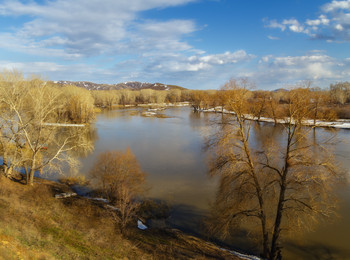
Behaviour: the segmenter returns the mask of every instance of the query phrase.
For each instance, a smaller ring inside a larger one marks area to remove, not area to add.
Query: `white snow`
[[[83,124],[70,124],[54,123],[42,123],[42,125],[47,126],[53,126],[68,127],[85,127],[85,125]]]
[[[119,208],[113,206],[108,204],[107,207],[111,209],[116,211],[120,211]]]
[[[153,116],[157,114],[156,112],[154,112],[146,111],[142,113],[142,115],[148,117],[149,116]]]
[[[256,256],[243,254],[235,251],[222,248],[219,248],[223,251],[225,251],[231,253],[233,255],[240,257],[241,259],[250,260],[260,260],[262,259]]]
[[[77,193],[71,192],[69,192],[67,193],[56,194],[55,197],[56,198],[66,198],[74,196],[77,196]]]
[[[146,230],[148,227],[147,226],[143,224],[141,220],[138,220],[137,223],[138,228],[141,230]]]
[[[329,121],[316,120],[315,125],[315,126],[320,127],[328,127],[344,129],[350,129],[350,120],[346,119],[338,119],[340,120],[331,121],[327,122]],[[227,114],[234,114],[234,112],[224,109],[222,112],[221,107],[214,107],[216,108],[204,109],[200,109],[197,111],[204,112],[215,112]],[[262,122],[274,122],[274,119],[265,117],[260,117],[259,121]],[[314,126],[314,121],[312,120],[303,120],[303,125],[312,126]],[[246,119],[251,120],[255,120],[256,122],[259,118],[252,116],[254,115],[246,114],[248,115],[244,115]],[[288,118],[284,118],[286,119],[277,119],[275,122],[285,124],[283,123],[288,123],[290,119]],[[294,124],[293,120],[291,124]]]
[[[105,203],[106,203],[110,202],[106,199],[102,198],[91,198],[92,200],[101,201]]]

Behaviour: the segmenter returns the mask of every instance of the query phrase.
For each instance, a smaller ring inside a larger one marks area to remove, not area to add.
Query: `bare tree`
[[[58,101],[62,104],[61,109],[63,114],[67,119],[69,121],[77,123],[89,123],[94,117],[94,100],[89,90],[83,88],[79,88],[75,86],[67,86],[60,89],[61,94]],[[109,94],[112,96],[112,93]]]
[[[338,82],[340,83],[332,84],[330,86],[330,93],[331,97],[333,100],[333,102],[338,103],[343,105],[347,102],[350,101],[350,83],[348,82]]]
[[[268,92],[259,90],[261,91],[257,91],[253,92],[254,96],[252,101],[251,106],[252,115],[256,117],[258,122],[259,122],[261,117],[266,110],[266,105],[268,98]]]
[[[90,176],[95,182],[97,188],[101,190],[104,195],[117,210],[114,215],[118,221],[119,226],[122,232],[123,232],[129,223],[134,217],[134,215],[140,204],[135,201],[135,200],[142,190],[145,179],[145,174],[141,169],[134,154],[128,148],[125,152],[111,151],[100,154],[93,167],[90,172]]]
[[[24,79],[22,75],[16,71],[4,71],[0,75],[0,126],[0,149],[3,160],[2,168],[6,177],[11,178],[12,170],[16,167],[21,166],[21,158],[23,141],[21,139],[21,129],[16,119],[16,111],[22,110],[25,105],[24,98],[26,95],[27,89],[25,88]]]
[[[220,174],[220,185],[215,204],[214,214],[216,219],[221,219],[212,226],[212,230],[226,234],[231,234],[233,225],[246,229],[258,231],[261,239],[262,257],[270,259],[280,259],[282,245],[281,240],[284,230],[291,226],[305,228],[318,217],[329,216],[334,212],[334,195],[332,189],[339,176],[334,163],[333,158],[321,144],[310,137],[312,127],[306,128],[300,123],[309,116],[309,109],[305,105],[304,89],[292,91],[289,97],[290,101],[286,109],[287,117],[283,126],[284,131],[277,140],[267,136],[268,141],[258,144],[251,141],[251,122],[246,120],[245,114],[248,109],[246,94],[247,81],[231,80],[225,86],[227,97],[226,107],[234,112],[234,116],[226,116],[220,123],[219,130],[211,140],[212,156],[211,174]]]
[[[66,127],[62,122],[66,122],[66,117],[61,118],[59,112],[65,104],[62,101],[62,90],[51,87],[45,82],[39,79],[26,80],[17,77],[15,72],[2,73],[7,76],[2,80],[0,88],[1,94],[1,103],[3,111],[1,111],[2,123],[6,122],[6,124],[2,124],[2,142],[3,155],[7,156],[11,156],[10,160],[5,160],[5,169],[10,169],[16,167],[24,167],[27,174],[27,184],[33,184],[34,176],[35,172],[42,172],[45,168],[57,171],[61,170],[63,164],[67,164],[73,167],[77,167],[78,163],[73,153],[77,149],[91,150],[93,146],[91,142],[85,138],[85,132],[89,131],[89,127]],[[11,153],[9,153],[8,147],[12,147]]]

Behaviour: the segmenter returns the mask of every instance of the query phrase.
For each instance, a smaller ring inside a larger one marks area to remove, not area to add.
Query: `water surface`
[[[171,224],[184,230],[200,234],[201,220],[208,212],[210,203],[214,200],[217,187],[217,179],[208,177],[207,155],[203,148],[206,136],[210,128],[210,119],[218,115],[206,113],[193,113],[190,108],[172,108],[164,111],[171,118],[155,118],[143,117],[134,109],[105,111],[97,115],[95,125],[98,137],[95,143],[95,151],[87,157],[81,159],[83,166],[81,172],[87,175],[96,157],[102,152],[109,150],[124,150],[129,146],[137,158],[143,170],[147,173],[147,197],[163,200],[174,207],[170,219]],[[288,242],[284,255],[285,259],[350,259],[350,187],[346,186],[338,190],[341,199],[339,213],[341,218],[325,223],[321,223],[315,231],[302,236],[298,236]],[[338,143],[335,148],[336,157],[350,175],[350,130],[337,130],[338,138],[343,141]],[[252,138],[263,141],[265,135],[273,135],[279,139],[281,128],[268,123],[253,124],[252,133]],[[238,239],[235,248],[254,252],[253,248],[244,239]],[[322,138],[334,130],[318,128],[315,133],[315,138]],[[259,145],[259,140],[253,145]]]

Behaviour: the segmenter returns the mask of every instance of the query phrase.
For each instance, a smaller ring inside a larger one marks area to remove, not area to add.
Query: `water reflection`
[[[238,124],[233,121],[224,120],[223,126],[212,138],[214,145],[210,147],[214,154],[212,171],[220,176],[216,199],[212,209],[208,229],[215,235],[223,235],[224,239],[228,239],[236,244],[237,230],[245,230],[255,238],[257,251],[262,253],[263,237],[268,248],[274,231],[277,209],[281,209],[277,199],[280,194],[281,187],[285,187],[283,214],[281,226],[283,237],[288,230],[293,242],[297,242],[295,238],[296,232],[309,230],[324,217],[334,217],[333,213],[336,207],[336,194],[335,190],[340,188],[340,183],[346,182],[343,171],[334,167],[333,157],[335,145],[334,131],[315,130],[305,127],[298,129],[293,139],[288,134],[289,129],[282,125],[274,127],[268,124],[263,125],[253,122],[245,122],[247,131],[241,132]],[[282,172],[285,167],[289,168],[285,186],[282,186],[284,176]],[[287,164],[284,160],[286,151],[291,152]],[[249,152],[245,143],[245,136],[249,136]],[[293,145],[287,150],[287,141]],[[222,123],[222,118],[218,118],[218,124]],[[285,245],[281,239],[279,247]],[[266,236],[262,235],[265,228]],[[286,258],[291,257],[288,253]]]
[[[96,128],[93,126],[87,127],[62,127],[55,132],[55,137],[54,142],[51,143],[45,152],[44,156],[47,156],[47,160],[54,157],[60,149],[63,149],[62,155],[64,156],[64,160],[60,159],[53,160],[53,164],[57,167],[52,167],[44,170],[43,172],[44,176],[51,179],[56,180],[61,178],[63,173],[66,175],[76,175],[79,171],[79,165],[80,167],[79,159],[87,156],[93,152],[94,148],[94,144],[98,138]],[[39,176],[42,174],[38,171],[34,176]],[[62,144],[66,144],[66,146],[62,148]]]
[[[82,173],[88,173],[92,163],[98,154],[107,150],[122,150],[129,146],[137,157],[143,170],[148,173],[147,183],[150,188],[148,196],[165,200],[173,204],[184,204],[195,206],[202,209],[206,209],[208,202],[212,197],[215,184],[213,181],[209,180],[206,174],[207,170],[207,166],[205,162],[205,155],[202,151],[203,139],[201,132],[205,127],[205,121],[200,117],[198,118],[192,117],[192,111],[186,108],[164,110],[166,114],[172,117],[168,118],[151,118],[141,117],[140,114],[130,115],[132,110],[127,109],[125,110],[107,111],[99,115],[95,124],[99,138],[96,142],[94,153],[82,159],[83,166]]]
[[[148,173],[147,184],[150,188],[148,197],[164,200],[174,206],[169,220],[172,225],[191,232],[205,235],[205,231],[201,231],[202,226],[201,221],[208,214],[209,204],[214,202],[219,180],[208,178],[207,154],[203,150],[205,136],[216,127],[211,125],[211,120],[222,116],[221,114],[203,113],[194,113],[188,108],[175,108],[162,111],[172,118],[149,118],[141,117],[138,109],[126,109],[110,111],[105,111],[97,116],[95,125],[96,131],[95,149],[93,153],[81,159],[83,167],[82,173],[88,173],[98,154],[107,150],[124,150],[129,146],[136,156],[143,170]],[[310,253],[313,249],[316,255],[323,251],[316,247],[325,248],[330,252],[328,256],[336,258],[340,254],[344,260],[349,256],[348,243],[350,236],[350,190],[348,186],[338,190],[342,199],[340,205],[340,214],[342,218],[334,220],[334,223],[323,223],[313,232],[293,238],[286,244],[284,259],[310,259]],[[256,124],[252,123],[252,144],[257,150],[274,142],[279,143],[283,138],[283,126],[266,123]],[[342,161],[342,166],[350,170],[350,144],[345,140],[349,140],[350,131],[342,130],[336,130],[339,138],[342,142],[337,144],[334,152],[337,158]],[[253,242],[248,244],[245,231],[235,231],[237,236],[232,243],[238,249],[253,253],[257,252]],[[318,128],[313,134],[316,140],[323,140],[335,130]],[[299,245],[301,241],[308,241],[304,248]]]

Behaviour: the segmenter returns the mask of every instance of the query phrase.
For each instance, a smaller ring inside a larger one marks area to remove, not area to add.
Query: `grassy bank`
[[[220,250],[215,246],[199,239],[184,234],[178,231],[170,230],[150,230],[142,231],[132,227],[124,236],[115,227],[115,223],[109,211],[99,202],[80,197],[74,197],[63,199],[55,199],[54,195],[58,193],[68,191],[69,187],[65,185],[42,180],[38,180],[32,188],[17,182],[11,181],[1,176],[0,181],[0,259],[236,259],[231,255]]]

